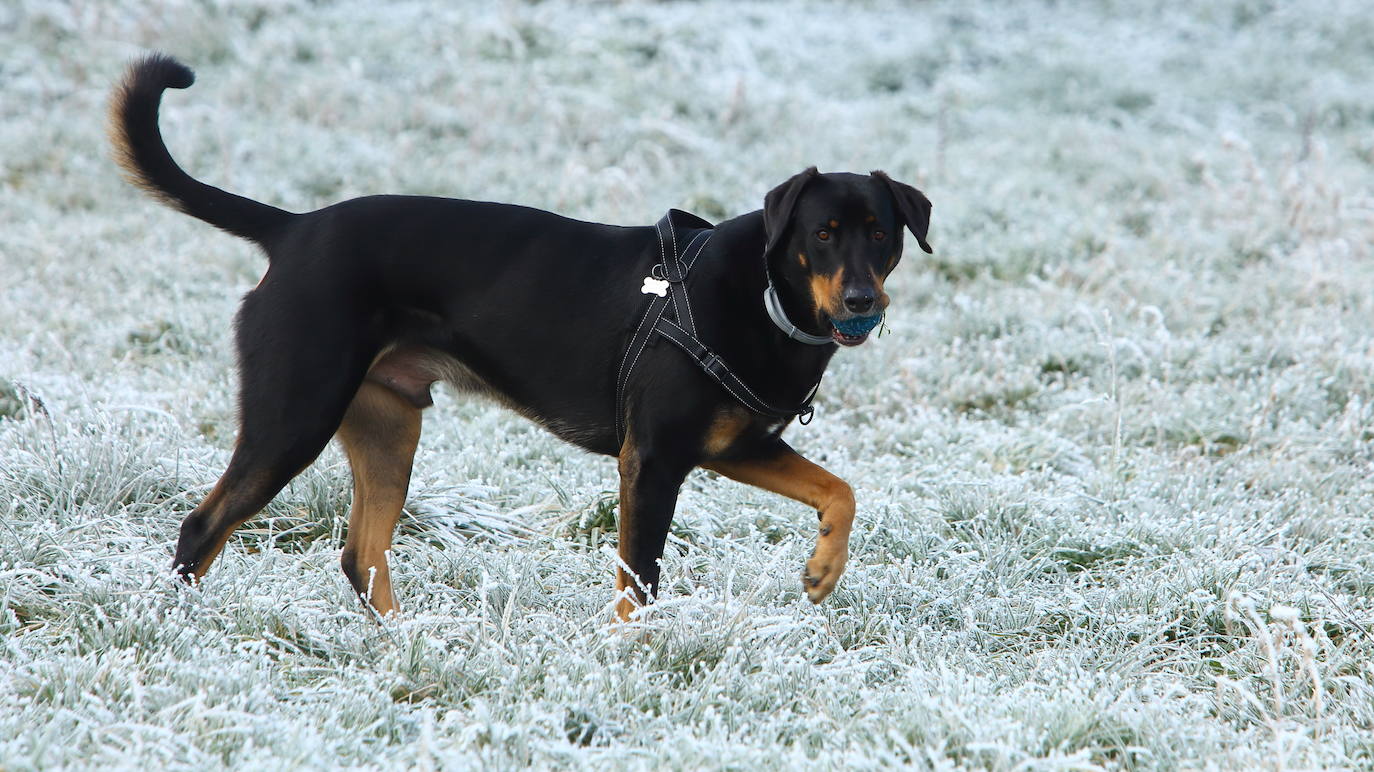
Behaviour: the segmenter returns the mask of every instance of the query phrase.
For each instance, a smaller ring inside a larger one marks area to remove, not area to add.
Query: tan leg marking
[[[637,601],[644,595],[631,580],[622,566],[617,572],[616,587],[618,599],[616,606],[617,618],[622,622],[628,622],[632,613],[644,604]],[[630,587],[636,588],[625,592]]]
[[[855,500],[851,487],[841,479],[789,449],[781,455],[764,460],[708,462],[702,466],[741,482],[773,492],[817,508],[820,520],[817,545],[803,572],[803,586],[812,603],[819,603],[831,593],[843,572],[847,559],[849,538],[855,514]]]
[[[631,530],[634,525],[633,508],[633,481],[638,471],[638,459],[628,426],[625,439],[618,458],[618,464],[620,475],[618,531],[619,554],[623,565],[617,568],[616,590],[619,596],[616,606],[617,616],[621,622],[629,621],[631,613],[648,601],[644,593],[624,567],[630,563],[629,546],[631,539]]]
[[[205,550],[190,575],[197,581],[203,578],[237,527],[259,511],[254,509],[245,516],[235,517],[235,513],[243,512],[242,504],[245,498],[256,495],[263,484],[264,477],[250,477],[233,486],[227,483],[228,473],[219,479],[212,490],[197,508],[198,512],[208,513],[207,531],[214,534],[211,546]]]
[[[196,566],[191,572],[191,576],[196,580],[202,579],[227,542],[234,529],[233,525],[224,526],[220,524],[223,519],[222,513],[228,498],[228,490],[222,477],[198,507],[198,509],[213,513],[211,522],[215,524],[216,539],[214,544],[204,555]]]
[[[408,399],[377,383],[364,382],[353,399],[337,434],[345,449],[354,477],[354,495],[347,536],[341,559],[343,568],[355,590],[382,616],[398,609],[393,592],[386,557],[407,493],[413,460],[421,429],[421,410]]]

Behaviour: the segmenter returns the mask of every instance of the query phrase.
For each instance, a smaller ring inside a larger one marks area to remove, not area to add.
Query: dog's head
[[[909,229],[925,252],[933,251],[926,241],[932,203],[918,190],[876,171],[867,176],[848,173],[818,173],[814,166],[791,178],[766,194],[763,215],[767,240],[766,255],[775,276],[782,278],[796,303],[807,307],[815,328],[831,334],[836,343],[851,346],[863,343],[890,301],[882,285],[900,260],[903,246],[902,228]]]

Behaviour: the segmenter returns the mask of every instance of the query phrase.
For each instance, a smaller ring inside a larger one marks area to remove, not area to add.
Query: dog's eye
[[[876,241],[880,241],[884,240],[886,235],[884,231],[878,230],[873,232],[873,239]]]
[[[816,232],[816,236],[819,240],[824,241],[829,241],[831,233],[827,230],[823,229]]]

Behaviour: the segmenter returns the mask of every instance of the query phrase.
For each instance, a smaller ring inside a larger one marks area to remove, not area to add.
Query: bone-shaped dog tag
[[[642,294],[654,294],[660,297],[666,296],[669,286],[668,281],[651,276],[646,276],[641,290]]]

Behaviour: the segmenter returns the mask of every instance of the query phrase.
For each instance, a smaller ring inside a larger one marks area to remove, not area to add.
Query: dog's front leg
[[[660,564],[680,487],[692,465],[653,449],[653,445],[631,438],[625,441],[619,456],[620,488],[619,533],[619,555],[624,565],[618,570],[617,589],[623,594],[617,605],[617,614],[622,621],[628,620],[634,610],[651,601],[659,588]]]
[[[847,483],[799,454],[780,440],[775,440],[747,459],[709,462],[704,467],[738,481],[770,491],[804,503],[817,509],[820,522],[816,547],[803,572],[803,586],[812,603],[819,603],[831,593],[844,570],[847,559],[849,538],[856,509],[853,491]]]

